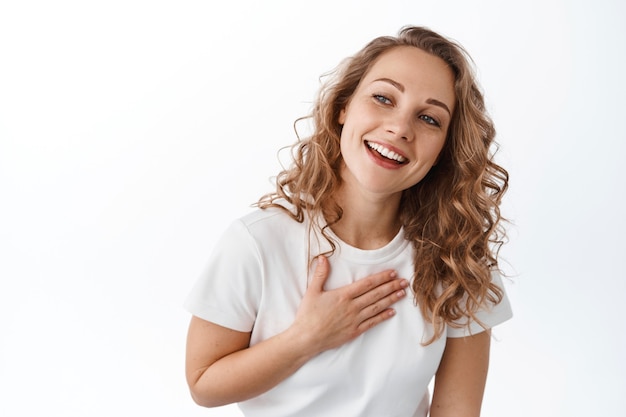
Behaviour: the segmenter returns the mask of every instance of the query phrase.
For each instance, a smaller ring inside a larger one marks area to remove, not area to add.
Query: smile
[[[405,157],[385,147],[380,144],[367,141],[365,141],[367,147],[376,152],[383,157],[392,161],[394,161],[399,164],[403,164],[408,161]]]

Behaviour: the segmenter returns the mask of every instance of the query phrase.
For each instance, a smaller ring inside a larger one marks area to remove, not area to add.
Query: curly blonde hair
[[[263,196],[257,204],[260,208],[281,207],[275,200],[282,198],[293,205],[293,211],[286,210],[296,221],[303,222],[306,214],[312,221],[310,227],[318,229],[329,242],[333,252],[336,246],[325,230],[342,217],[342,210],[332,197],[341,185],[340,168],[343,159],[340,150],[341,126],[338,121],[341,110],[345,108],[360,82],[376,60],[386,51],[399,46],[413,46],[440,58],[448,64],[454,74],[456,102],[446,141],[438,162],[420,182],[403,192],[399,214],[406,238],[414,245],[414,274],[411,285],[416,302],[425,318],[433,325],[434,333],[428,344],[442,336],[446,324],[457,328],[477,319],[474,314],[482,306],[499,303],[503,296],[502,290],[492,282],[491,273],[497,266],[497,254],[505,236],[499,205],[508,184],[508,172],[493,161],[495,129],[486,111],[483,96],[475,78],[469,55],[460,45],[426,28],[402,27],[397,37],[384,36],[374,39],[355,55],[345,60],[328,78],[320,90],[312,112],[314,130],[310,137],[298,141],[292,148],[293,164],[277,175],[275,192]]]

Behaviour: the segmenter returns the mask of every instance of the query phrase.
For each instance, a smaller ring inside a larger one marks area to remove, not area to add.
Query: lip
[[[409,159],[402,151],[395,147],[387,143],[380,142],[371,140],[364,140],[363,145],[367,154],[373,162],[382,167],[388,169],[399,169],[406,165],[409,161]],[[369,147],[367,143],[375,144],[383,146],[406,159],[403,163],[399,163],[390,159],[384,157],[374,150]]]

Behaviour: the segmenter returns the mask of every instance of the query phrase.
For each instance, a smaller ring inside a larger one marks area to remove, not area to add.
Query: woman
[[[499,204],[508,183],[507,172],[493,162],[490,151],[495,133],[462,47],[425,28],[406,27],[395,37],[376,38],[343,64],[322,89],[313,111],[314,133],[294,146],[294,164],[278,175],[276,191],[260,199],[257,210],[233,223],[221,240],[185,306],[193,315],[188,332],[186,375],[193,399],[200,405],[211,407],[237,402],[246,416],[427,416],[429,406],[428,383],[436,375],[430,416],[479,416],[489,361],[490,328],[510,318],[511,312],[497,272],[497,250],[502,241]]]

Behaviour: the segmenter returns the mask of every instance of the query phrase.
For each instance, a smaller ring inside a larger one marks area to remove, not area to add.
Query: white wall
[[[63,1],[4,1],[0,7],[0,416],[105,416],[238,416],[236,407],[208,410],[195,406],[187,394],[183,371],[184,342],[188,317],[181,305],[222,228],[270,188],[268,178],[278,172],[277,149],[294,141],[292,122],[308,112],[320,75],[377,35],[395,34],[403,24],[426,25],[460,41],[474,56],[502,147],[498,160],[510,170],[512,180],[504,211],[513,221],[510,244],[502,251],[513,279],[507,286],[517,316],[497,330],[484,409],[484,416],[622,416],[626,414],[626,327],[621,317],[626,278],[622,264],[626,214],[623,161],[626,151],[624,128],[626,7],[617,0],[597,0],[588,4],[551,0],[518,2],[478,1],[241,1],[233,2],[128,0],[101,2]]]

